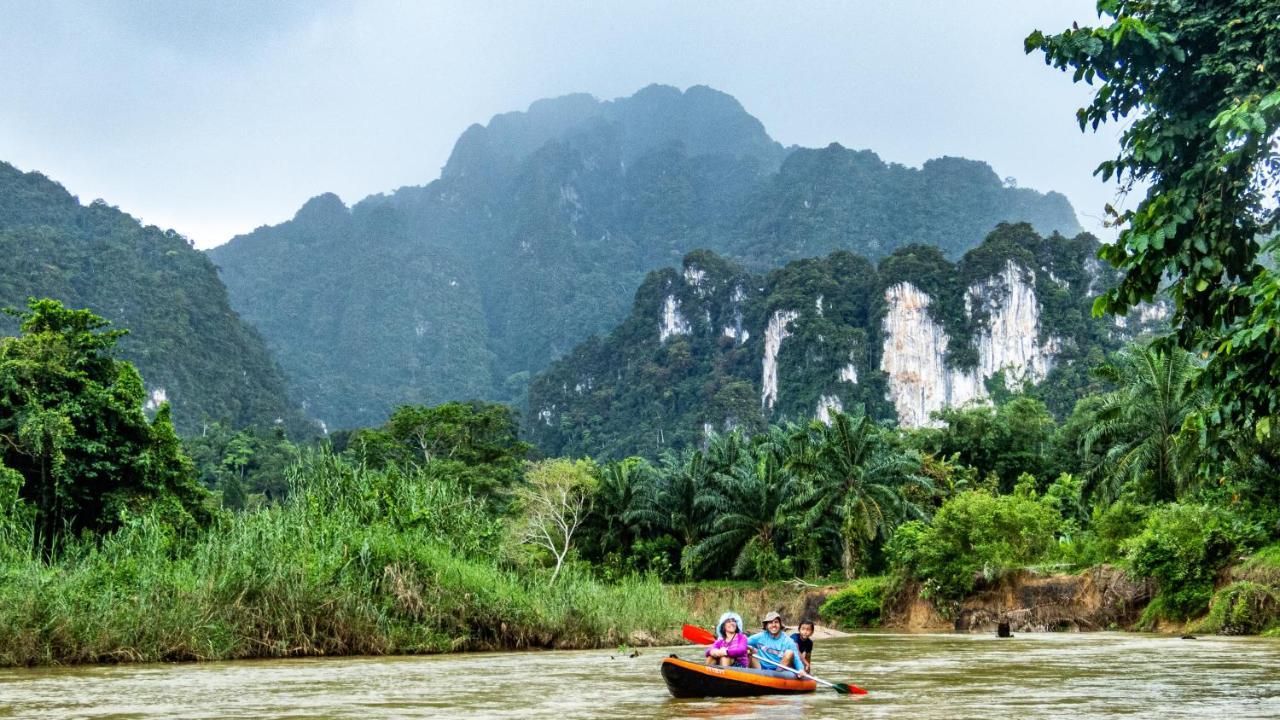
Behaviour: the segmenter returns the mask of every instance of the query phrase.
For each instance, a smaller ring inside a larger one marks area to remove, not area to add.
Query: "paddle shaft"
[[[835,684],[824,680],[804,671],[797,671],[792,668],[786,667],[762,654],[756,654],[758,660],[768,663],[781,671],[796,673],[798,677],[807,677],[821,684],[829,687],[841,693],[864,694],[867,692],[856,686],[848,684]]]

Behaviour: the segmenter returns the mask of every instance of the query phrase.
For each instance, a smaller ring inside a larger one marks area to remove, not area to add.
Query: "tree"
[[[1115,178],[1126,192],[1143,182],[1149,189],[1137,207],[1115,215],[1120,237],[1098,253],[1125,274],[1120,283],[1095,301],[1095,313],[1123,314],[1140,302],[1152,300],[1165,281],[1176,304],[1173,321],[1180,346],[1210,356],[1207,376],[1222,406],[1214,421],[1228,427],[1232,420],[1255,425],[1260,435],[1271,431],[1271,417],[1280,412],[1280,396],[1273,391],[1280,374],[1280,311],[1275,270],[1258,262],[1260,242],[1277,231],[1276,193],[1280,181],[1280,15],[1273,0],[1154,2],[1147,0],[1099,0],[1098,10],[1108,23],[1097,28],[1076,27],[1048,37],[1038,30],[1025,39],[1026,52],[1042,51],[1048,64],[1074,72],[1074,81],[1102,82],[1091,103],[1077,112],[1081,128],[1132,118],[1121,136],[1119,155],[1097,167],[1104,180]]]
[[[358,431],[350,440],[348,448],[362,460],[378,466],[389,464],[416,465],[422,466],[431,463],[453,463],[455,472],[469,487],[488,492],[509,488],[518,479],[522,464],[531,447],[519,440],[517,419],[510,407],[501,404],[448,402],[434,407],[406,405],[398,407],[381,428]]]
[[[706,528],[706,519],[697,509],[699,499],[710,491],[710,480],[713,470],[705,455],[700,450],[689,450],[680,455],[667,450],[660,458],[660,464],[645,492],[644,497],[639,506],[630,516],[633,520],[661,533],[665,532],[676,538],[681,547],[680,565],[687,573],[691,568],[689,557],[692,549],[703,536]]]
[[[829,426],[816,421],[801,431],[805,449],[791,456],[790,465],[807,480],[808,486],[803,501],[808,508],[808,524],[814,528],[825,522],[838,522],[841,541],[841,564],[847,578],[852,578],[864,547],[878,535],[887,535],[901,520],[922,516],[919,507],[904,498],[901,489],[909,484],[931,491],[929,480],[919,473],[920,459],[913,454],[891,447],[886,441],[881,430],[864,414],[834,413]]]
[[[1125,486],[1138,490],[1144,500],[1170,501],[1194,478],[1194,461],[1187,461],[1180,450],[1183,443],[1195,443],[1195,438],[1179,437],[1184,425],[1193,414],[1202,411],[1206,405],[1205,393],[1192,387],[1197,370],[1190,355],[1176,348],[1166,351],[1150,346],[1131,346],[1118,353],[1113,361],[1100,367],[1097,374],[1117,386],[1117,390],[1104,396],[1097,409],[1093,426],[1083,436],[1083,454],[1088,458],[1097,448],[1102,459],[1085,474],[1091,490],[1100,490],[1107,500],[1114,500]]]
[[[30,299],[27,312],[9,311],[21,318],[21,336],[0,339],[0,464],[17,471],[25,479],[20,495],[34,507],[37,536],[46,554],[51,554],[58,536],[65,530],[106,531],[118,526],[126,514],[154,508],[175,525],[199,524],[209,520],[204,491],[196,484],[191,463],[183,454],[171,422],[168,406],[163,404],[150,424],[142,411],[145,393],[141,378],[131,364],[113,358],[113,348],[125,331],[105,329],[109,323],[87,310],[72,310],[51,299]]]
[[[1045,481],[1054,475],[1050,445],[1055,427],[1054,420],[1042,401],[1025,396],[1018,396],[996,407],[981,405],[947,408],[934,413],[933,417],[946,423],[942,428],[924,428],[913,433],[913,440],[930,453],[943,457],[953,457],[985,474],[992,473],[998,478],[1001,492],[1012,492],[1017,477],[1025,471]]]
[[[622,460],[611,462],[603,466],[592,504],[592,513],[584,525],[584,531],[593,541],[596,559],[603,560],[611,554],[621,557],[629,553],[636,539],[637,527],[629,520],[640,504],[642,493],[652,469],[643,458],[629,457]]]
[[[699,542],[688,555],[692,566],[702,567],[730,558],[732,575],[740,577],[750,574],[763,581],[777,578],[783,566],[781,558],[784,536],[800,524],[798,501],[800,488],[792,475],[785,469],[777,456],[766,448],[757,447],[754,452],[740,453],[728,472],[715,472],[711,479],[711,490],[697,499],[697,510],[711,518],[709,535]]]
[[[573,545],[574,538],[590,510],[592,498],[598,484],[596,465],[588,460],[553,459],[530,464],[525,472],[526,483],[517,488],[516,493],[519,520],[516,526],[516,537],[520,541],[548,551],[555,558],[555,566],[549,582],[553,585]]]

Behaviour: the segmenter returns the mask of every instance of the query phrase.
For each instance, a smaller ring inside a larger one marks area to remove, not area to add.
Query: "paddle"
[[[687,624],[682,627],[682,634],[685,639],[696,644],[710,645],[716,641],[715,635],[703,628]],[[854,694],[863,695],[868,694],[866,690],[855,685],[843,683],[832,683],[807,673],[799,672],[798,675],[810,677],[819,683],[830,687],[840,694]],[[775,667],[790,672],[798,672],[788,668],[784,668],[778,663],[762,655],[757,655],[757,659],[767,662]]]

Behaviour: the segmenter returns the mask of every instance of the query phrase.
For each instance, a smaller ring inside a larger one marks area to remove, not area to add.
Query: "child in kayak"
[[[741,632],[742,622],[739,615],[730,611],[723,614],[717,623],[716,630],[717,641],[706,651],[706,664],[711,665],[748,667],[748,648],[746,635]]]
[[[798,625],[798,632],[791,635],[792,639],[797,645],[799,652],[799,656],[803,664],[805,672],[811,672],[811,656],[813,645],[812,636],[814,632],[814,624],[812,620],[804,619]]]

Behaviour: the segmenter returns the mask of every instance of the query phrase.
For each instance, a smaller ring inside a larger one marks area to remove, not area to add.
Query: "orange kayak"
[[[674,697],[680,698],[757,696],[761,695],[809,693],[815,691],[817,684],[813,679],[799,679],[790,673],[733,667],[708,666],[704,664],[680,659],[674,655],[662,660],[661,672],[669,690]]]

